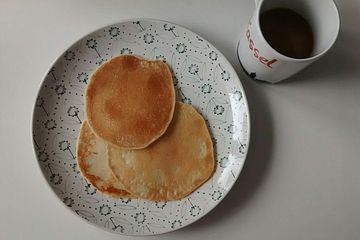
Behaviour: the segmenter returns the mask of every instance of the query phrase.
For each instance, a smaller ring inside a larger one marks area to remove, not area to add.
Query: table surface
[[[274,85],[253,81],[243,74],[237,59],[235,47],[241,30],[251,15],[254,5],[252,0],[229,0],[219,1],[197,0],[168,1],[164,0],[109,1],[0,0],[0,105],[1,109],[0,118],[1,173],[0,178],[1,199],[0,206],[0,239],[88,239],[140,239],[108,233],[84,222],[69,211],[56,199],[43,177],[34,156],[31,137],[31,115],[36,94],[43,77],[56,57],[79,38],[97,28],[129,18],[144,17],[163,19],[182,25],[199,34],[215,45],[229,60],[237,71],[246,91],[251,113],[251,144],[244,168],[235,186],[221,204],[199,221],[183,229],[167,234],[142,239],[219,239],[266,240],[299,239],[323,240],[336,239],[359,239],[360,235],[360,53],[358,45],[360,41],[360,0],[338,0],[341,17],[341,31],[337,42],[330,52],[320,60],[289,80]]]

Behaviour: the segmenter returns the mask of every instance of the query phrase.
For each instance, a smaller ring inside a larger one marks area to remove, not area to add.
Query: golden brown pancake
[[[121,149],[111,145],[108,146],[109,154],[109,165],[115,175],[134,196],[151,200],[164,201],[180,199],[188,195],[207,180],[211,175],[214,169],[214,158],[213,147],[208,129],[203,118],[192,106],[187,104],[177,103],[172,122],[166,132],[156,141],[148,147],[144,149],[134,150],[129,150]]]
[[[172,79],[172,75],[167,65],[159,60],[151,61],[143,59],[130,55],[124,55],[115,57],[100,66],[92,76],[88,85],[86,93],[86,113],[89,124],[97,136],[119,147],[129,149],[138,149],[146,147],[160,137],[166,130],[171,121],[175,105],[175,93]]]
[[[80,171],[85,178],[97,189],[101,192],[110,195],[114,197],[126,197],[130,196],[129,192],[125,190],[123,185],[119,182],[113,174],[108,164],[108,159],[107,142],[98,137],[93,133],[86,120],[82,124],[80,130],[79,137],[78,137],[76,154],[77,156],[77,161]]]

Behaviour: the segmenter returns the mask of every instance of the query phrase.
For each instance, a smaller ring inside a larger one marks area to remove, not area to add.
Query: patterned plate
[[[133,21],[127,21],[102,28],[82,38],[60,56],[49,71],[40,88],[34,108],[33,119],[33,141],[38,162],[46,180],[59,198],[69,209],[87,221],[111,232],[129,235],[154,235],[179,229],[199,219],[216,206],[230,190],[239,175],[246,157],[249,141],[249,111],[243,88],[235,71],[222,54],[208,42],[196,34],[178,25],[158,20],[138,19]],[[84,118],[84,91],[92,72],[104,61],[120,54],[135,54],[150,59],[161,59],[171,67],[178,100],[192,104],[205,118],[211,133],[215,149],[216,170],[212,178],[189,196],[179,201],[157,202],[126,198],[116,199],[105,196],[88,184],[80,174],[76,162],[75,150],[77,137],[80,125]]]

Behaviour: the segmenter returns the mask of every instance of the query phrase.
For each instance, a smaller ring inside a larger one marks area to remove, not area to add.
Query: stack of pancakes
[[[152,61],[139,58],[132,55],[123,55],[114,58],[101,65],[92,76],[86,91],[85,108],[87,119],[82,124],[78,138],[77,149],[77,162],[83,176],[97,189],[101,192],[116,197],[132,197],[160,201],[164,201],[180,199],[188,195],[206,181],[211,175],[214,169],[214,161],[213,148],[209,132],[201,115],[191,105],[175,102],[175,93],[171,72],[166,64],[161,61]]]

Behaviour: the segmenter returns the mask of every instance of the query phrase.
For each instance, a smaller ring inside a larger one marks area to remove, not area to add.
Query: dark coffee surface
[[[261,13],[260,18],[260,25],[263,35],[268,43],[277,51],[286,56],[294,58],[306,58],[310,57],[313,49],[314,41],[313,32],[311,27],[309,23],[299,14],[292,10],[285,8],[274,8]]]

